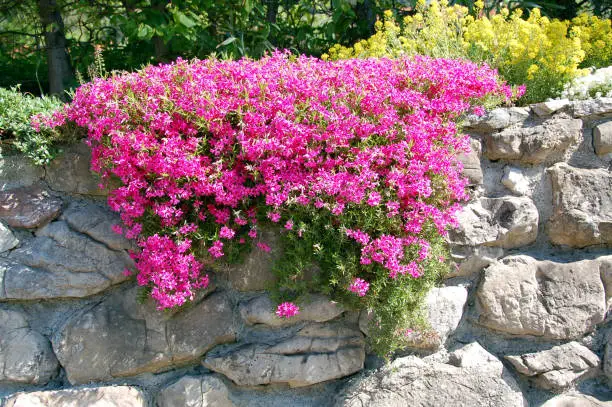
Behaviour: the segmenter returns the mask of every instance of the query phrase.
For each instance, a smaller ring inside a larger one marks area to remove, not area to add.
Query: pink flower
[[[281,216],[278,212],[268,212],[267,216],[271,221],[276,223],[280,220]]]
[[[285,229],[290,230],[292,230],[294,225],[293,221],[292,220],[288,220],[285,225]]]
[[[219,236],[222,238],[227,239],[231,239],[233,238],[235,234],[234,230],[225,226],[224,226],[220,229]]]
[[[223,256],[224,255],[223,250],[223,244],[220,240],[216,240],[213,244],[208,250],[208,251],[213,258],[218,258]]]
[[[257,245],[258,248],[263,251],[267,253],[269,253],[271,250],[271,248],[266,244],[262,242],[258,242]]]
[[[250,238],[254,239],[256,238],[258,234],[256,229],[254,228],[253,228],[249,230],[248,235]]]
[[[279,304],[276,311],[276,315],[280,318],[290,318],[298,314],[299,314],[299,307],[293,303],[291,302],[284,302],[280,304]]]
[[[368,198],[367,203],[370,206],[375,206],[379,205],[381,200],[381,196],[378,192],[374,191],[372,192],[371,192]]]
[[[355,278],[351,284],[349,285],[348,290],[352,292],[357,294],[360,298],[361,297],[365,296],[368,290],[369,290],[370,284],[366,281],[360,278]]]

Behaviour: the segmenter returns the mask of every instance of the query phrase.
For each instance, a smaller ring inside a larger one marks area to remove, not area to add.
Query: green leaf
[[[155,32],[153,28],[148,25],[141,23],[138,27],[137,34],[137,38],[141,40],[147,40],[151,39]]]
[[[186,15],[180,11],[175,9],[174,13],[174,17],[175,23],[183,25],[183,26],[188,28],[192,28],[197,25],[196,21]]]
[[[229,45],[230,44],[237,40],[237,38],[233,36],[231,36],[216,46],[216,48],[218,48]]]

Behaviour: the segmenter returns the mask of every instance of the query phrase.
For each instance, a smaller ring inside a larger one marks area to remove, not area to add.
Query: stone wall
[[[132,244],[109,229],[118,219],[106,209],[104,195],[88,168],[88,154],[85,145],[73,146],[46,168],[34,168],[23,157],[10,156],[0,159],[0,405],[7,406],[287,406],[569,406],[601,406],[612,397],[612,325],[606,320],[612,299],[612,98],[575,102],[553,101],[526,108],[499,108],[482,118],[469,120],[465,129],[472,136],[473,154],[462,157],[473,197],[460,214],[460,227],[448,236],[456,266],[443,285],[433,290],[427,299],[431,330],[411,333],[412,346],[388,366],[368,353],[365,343],[368,315],[351,312],[321,296],[314,294],[297,319],[278,320],[265,289],[273,278],[269,267],[278,253],[274,231],[265,231],[262,238],[275,249],[270,253],[253,252],[241,266],[220,270],[213,278],[213,284],[190,305],[171,312],[157,312],[152,301],[139,302],[134,280],[122,272],[134,266],[126,252]]]

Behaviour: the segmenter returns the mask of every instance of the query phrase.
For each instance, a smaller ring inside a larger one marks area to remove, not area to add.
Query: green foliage
[[[38,165],[43,165],[49,162],[59,151],[58,143],[69,141],[75,137],[75,133],[66,128],[66,132],[61,133],[56,130],[42,129],[39,133],[31,126],[31,118],[38,114],[49,114],[61,107],[63,103],[56,98],[48,97],[35,97],[31,95],[21,93],[18,87],[8,89],[0,88],[0,137],[3,144],[10,144],[30,158]]]
[[[369,325],[370,334],[368,340],[373,351],[382,356],[390,356],[394,351],[407,347],[406,331],[427,331],[428,324],[424,311],[424,300],[428,292],[448,270],[446,243],[433,225],[427,225],[422,233],[422,237],[431,243],[430,256],[423,264],[423,275],[418,278],[407,275],[399,275],[393,279],[389,278],[387,269],[377,263],[366,265],[360,263],[362,245],[346,236],[346,228],[358,228],[371,231],[375,234],[398,233],[401,227],[398,221],[389,218],[381,207],[347,206],[341,217],[342,222],[338,223],[335,216],[312,207],[293,206],[291,210],[294,226],[292,232],[282,231],[282,257],[273,265],[278,281],[272,298],[277,302],[294,301],[308,306],[308,294],[314,292],[322,293],[341,303],[349,309],[356,310],[366,309],[374,313]],[[369,280],[370,288],[367,295],[360,297],[346,289],[355,277]],[[408,246],[405,251],[406,258],[418,257],[416,246]]]

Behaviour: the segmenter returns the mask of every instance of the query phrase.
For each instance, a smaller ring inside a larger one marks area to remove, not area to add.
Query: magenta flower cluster
[[[369,290],[370,284],[366,281],[360,278],[355,278],[351,284],[349,285],[348,290],[356,294],[361,297],[365,296],[368,290]]]
[[[318,59],[278,52],[257,61],[178,61],[172,64],[148,67],[139,72],[98,79],[79,88],[71,104],[47,121],[47,126],[62,125],[67,119],[87,129],[92,152],[92,169],[100,174],[112,189],[108,199],[111,208],[121,214],[124,235],[137,239],[140,251],[134,254],[139,284],[152,287],[152,294],[161,309],[176,306],[193,297],[194,291],[209,284],[202,264],[225,256],[224,246],[258,237],[257,219],[266,219],[292,231],[291,207],[311,207],[341,217],[349,206],[364,205],[377,208],[403,225],[400,233],[371,236],[360,230],[347,230],[347,234],[362,246],[361,264],[381,263],[391,278],[407,274],[418,278],[422,271],[418,261],[403,258],[406,246],[419,245],[420,261],[427,257],[427,242],[420,238],[425,223],[433,223],[442,234],[454,223],[458,202],[467,198],[457,154],[470,149],[467,138],[459,134],[454,123],[462,115],[473,111],[487,95],[511,96],[511,90],[498,82],[496,71],[470,62],[422,57],[325,62]],[[277,313],[287,318],[298,310],[284,304]],[[355,286],[357,295],[366,294],[367,281]],[[260,250],[271,250],[264,242],[257,243]],[[157,229],[150,232],[151,218]]]
[[[293,303],[291,302],[284,302],[280,304],[279,304],[276,311],[276,315],[280,318],[290,318],[298,314],[299,314],[299,307]]]

